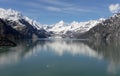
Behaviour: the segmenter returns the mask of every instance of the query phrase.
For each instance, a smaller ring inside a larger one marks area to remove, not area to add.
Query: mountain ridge
[[[113,28],[115,24],[116,25],[118,25],[114,23],[117,22],[118,24],[120,23],[116,21],[119,21],[119,16],[120,18],[119,14],[116,14],[111,17],[107,19],[101,18],[97,20],[91,20],[83,22],[80,22],[74,21],[70,23],[67,23],[62,20],[60,22],[50,25],[43,25],[34,20],[31,19],[27,17],[22,15],[21,13],[11,9],[5,9],[7,10],[0,8],[0,17],[5,23],[7,25],[21,34],[22,37],[21,38],[31,39],[36,38],[86,38],[91,39],[95,37],[95,38],[98,37],[98,36],[92,36],[97,34],[95,33],[99,33],[99,36],[101,36],[98,38],[103,39],[101,38],[99,38],[101,37],[105,38],[107,39],[105,40],[109,40],[109,37],[102,36],[108,31],[105,31],[101,33],[102,29],[107,30],[112,28],[110,25],[113,25]],[[108,27],[107,29],[106,26],[105,27],[104,29],[104,25],[105,25],[109,26]],[[99,30],[99,32],[95,30],[100,29],[98,28],[103,28]],[[114,28],[112,29],[114,30],[117,28]],[[113,22],[114,21],[116,22]],[[111,39],[111,36],[110,37]]]
[[[109,42],[114,41],[119,41],[120,39],[120,13],[118,13],[110,17],[101,23],[97,24],[96,26],[92,28],[88,31],[84,33],[81,35],[79,35],[79,38],[87,38],[94,41],[94,40],[105,41]]]

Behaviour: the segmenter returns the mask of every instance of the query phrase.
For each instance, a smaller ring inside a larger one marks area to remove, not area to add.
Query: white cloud
[[[116,13],[120,12],[120,4],[116,3],[118,4],[111,4],[109,7],[110,12],[115,13]]]
[[[94,12],[92,10],[84,9],[76,7],[67,7],[62,9],[65,11],[69,11],[80,12]]]
[[[68,3],[57,0],[38,0],[38,1],[50,4],[60,6],[73,6],[73,4]]]
[[[75,4],[61,1],[59,0],[38,0],[38,1],[50,4],[50,6],[45,6],[45,9],[49,11],[60,12],[66,13],[70,13],[77,12],[75,13],[80,12],[94,12],[92,10],[88,9],[82,8],[79,6]]]
[[[26,3],[25,4],[25,5],[37,8],[44,7],[42,4],[34,2],[28,2]]]
[[[54,11],[58,12],[62,11],[62,9],[55,7],[46,7],[46,9],[50,11]]]
[[[43,8],[49,11],[57,12],[66,13],[71,13],[84,12],[93,12],[93,11],[85,9],[81,9],[77,7],[60,7],[48,6],[44,6]]]
[[[38,0],[38,2],[30,2],[26,3],[26,5],[34,8],[38,10],[39,9],[41,9],[54,12],[67,13],[73,14],[83,12],[89,12],[87,13],[91,12],[95,12],[91,9],[93,8],[81,8],[80,6],[73,4],[64,2],[57,0]]]

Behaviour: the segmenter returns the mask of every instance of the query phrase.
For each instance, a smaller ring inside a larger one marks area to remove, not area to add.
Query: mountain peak
[[[57,27],[60,27],[65,26],[65,22],[62,20],[60,21],[53,26]]]
[[[73,25],[77,25],[80,24],[76,21],[74,21],[70,24]]]
[[[22,15],[23,14],[19,12],[11,9],[6,9],[0,8],[0,18],[2,19],[15,21],[21,23],[18,21],[23,19],[33,26],[38,29],[38,30],[42,28],[41,24],[36,21],[31,19],[27,17]]]
[[[23,18],[23,15],[21,13],[11,9],[6,9],[0,8],[0,18],[10,20],[16,21],[17,20]]]
[[[64,21],[62,20],[57,23],[61,24],[64,24]]]
[[[117,13],[113,15],[112,18],[116,17],[120,17],[120,13]]]

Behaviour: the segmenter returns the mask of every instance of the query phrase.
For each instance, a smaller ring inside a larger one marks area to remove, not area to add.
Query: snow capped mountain
[[[119,41],[120,37],[120,27],[119,29],[120,25],[120,13],[118,13],[110,17],[102,22],[98,24],[94,27],[92,28],[88,31],[80,35],[79,34],[79,38],[87,38],[92,41],[99,40],[100,41],[104,41],[105,42],[106,40],[107,43],[113,41],[111,42],[118,41]]]
[[[67,23],[62,20],[59,22],[55,24],[51,25],[43,25],[34,20],[31,19],[27,17],[22,15],[21,13],[11,9],[6,9],[0,8],[0,18],[4,20],[8,20],[9,21],[5,21],[9,26],[10,24],[12,28],[16,30],[22,34],[24,33],[26,36],[26,34],[30,36],[30,38],[33,34],[37,34],[36,35],[43,38],[43,37],[47,38],[45,37],[51,36],[49,37],[54,36],[63,37],[63,35],[68,35],[66,36],[70,35],[71,38],[73,35],[73,33],[83,33],[90,30],[91,28],[95,26],[99,23],[100,23],[106,19],[102,19],[102,18],[98,20],[92,20],[84,22],[80,22],[74,21],[70,23]]]
[[[52,27],[47,30],[50,31],[51,31],[55,33],[55,34],[59,34],[63,32],[64,32],[65,29],[67,29],[68,24],[63,21],[61,21],[57,23],[51,26]]]
[[[23,39],[28,39],[43,38],[47,38],[49,34],[46,30],[43,29],[43,25],[42,27],[41,24],[38,23],[38,22],[27,17],[22,15],[21,13],[11,9],[4,9],[0,8],[0,18],[1,20],[2,18],[1,23],[5,24],[3,25],[11,28],[6,32],[10,32],[11,31],[9,30],[14,30],[19,33],[20,36],[18,36],[19,38],[19,39],[23,38],[21,39],[25,38]],[[14,35],[15,32],[10,33],[11,35],[12,36],[16,39],[17,37],[16,38],[17,35]],[[2,30],[8,29],[6,28]]]
[[[0,8],[0,18],[3,19],[4,19],[17,22],[21,25],[25,26],[25,25],[20,23],[19,20],[25,19],[23,20],[25,20],[30,24],[34,26],[34,28],[37,28],[38,30],[42,28],[41,24],[40,24],[34,20],[31,19],[27,17],[22,15],[20,12],[10,9],[6,9]]]
[[[106,19],[100,18],[102,19],[96,20],[92,20],[85,22],[78,22],[74,21],[70,23],[66,23],[63,21],[61,21],[53,25],[51,25],[51,27],[46,29],[47,31],[52,32],[57,35],[62,35],[67,33],[68,32],[76,32],[83,33],[89,30],[93,27],[97,25],[99,23],[100,23]]]
[[[22,14],[19,12],[17,12],[11,9],[7,9],[7,10],[0,8],[0,18],[10,20],[16,21],[23,18]]]

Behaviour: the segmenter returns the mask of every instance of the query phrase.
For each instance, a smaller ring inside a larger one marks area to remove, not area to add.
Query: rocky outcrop
[[[0,26],[4,28],[1,28],[1,33],[3,29],[4,31],[5,32],[1,35],[5,35],[9,37],[9,39],[26,39],[41,38],[47,38],[49,35],[49,33],[43,29],[42,28],[38,30],[38,29],[34,27],[25,20],[23,19],[19,20],[18,22],[9,20],[0,19],[0,22],[2,26]]]
[[[20,36],[18,36],[19,34],[18,34],[19,33],[14,30],[14,29],[13,29],[4,23],[4,21],[2,19],[0,19],[0,46],[16,46],[16,44],[8,39],[14,40],[15,36],[16,38]],[[15,32],[15,33],[12,32]],[[16,33],[16,34],[15,34]]]
[[[77,37],[79,38],[83,38],[93,40],[100,40],[111,41],[120,39],[120,13],[117,14],[113,16],[108,19],[107,19],[104,21],[100,23],[96,26],[89,30],[89,31],[82,34]]]
[[[19,12],[11,9],[6,9],[0,8],[0,17],[3,22],[4,22],[5,26],[7,25],[7,27],[14,29],[15,31],[11,33],[16,34],[16,32],[15,32],[16,30],[19,34],[16,35],[22,34],[18,37],[14,39],[26,39],[41,38],[46,38],[50,35],[49,34],[43,27],[44,26],[40,26],[42,25],[36,21],[29,18],[23,15],[21,15],[23,14]],[[10,30],[11,29],[7,30],[10,31]],[[14,35],[15,37],[17,36],[15,35]]]
[[[0,38],[3,38],[1,39],[6,38],[10,40],[19,39],[23,38],[23,35],[21,34],[10,26],[11,25],[6,24],[6,22],[4,20],[0,19]]]
[[[35,38],[32,36],[35,35],[39,38],[47,38],[49,35],[49,33],[45,30],[42,28],[38,30],[38,29],[34,27],[26,21],[24,19],[20,19],[22,20],[19,20],[21,24],[22,23],[24,26],[25,24],[25,29],[24,29],[20,32],[23,34],[25,34],[25,36],[29,37],[26,39],[30,38],[31,39]]]

